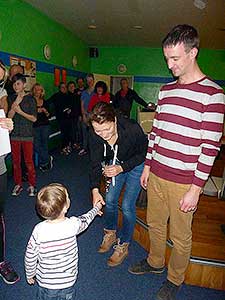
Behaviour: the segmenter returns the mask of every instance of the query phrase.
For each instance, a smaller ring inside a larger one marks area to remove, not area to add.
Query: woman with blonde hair
[[[45,92],[45,91],[42,85],[38,83],[35,83],[31,91],[32,95],[36,101],[37,105],[37,121],[33,124],[34,130],[34,148],[38,155],[38,161],[40,170],[43,172],[47,171],[51,169],[53,165],[53,157],[49,155],[48,147],[49,133],[50,129],[49,116],[50,118],[49,107],[47,101],[44,100]]]

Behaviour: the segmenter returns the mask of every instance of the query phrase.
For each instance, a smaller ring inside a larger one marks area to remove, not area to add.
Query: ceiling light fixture
[[[197,8],[202,10],[205,9],[207,2],[207,0],[194,0],[193,2],[195,7],[197,7]]]
[[[133,28],[136,29],[142,29],[144,28],[140,25],[134,25]]]

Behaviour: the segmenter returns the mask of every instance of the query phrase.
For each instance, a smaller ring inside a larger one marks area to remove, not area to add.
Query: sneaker
[[[81,150],[79,149],[81,148],[79,144],[75,143],[73,145],[73,149],[77,150]]]
[[[20,278],[17,274],[13,268],[10,264],[11,263],[6,262],[2,262],[0,265],[0,277],[2,277],[5,283],[9,284],[13,284],[17,282]]]
[[[116,230],[110,230],[104,229],[104,235],[103,240],[101,244],[99,249],[98,250],[99,253],[104,253],[109,251],[112,245],[116,243],[117,241],[116,234]]]
[[[129,243],[124,243],[120,244],[120,240],[118,238],[118,244],[113,247],[114,249],[114,251],[112,255],[108,260],[107,262],[108,266],[112,267],[120,265],[128,255],[128,251]]]
[[[66,156],[70,154],[67,150],[68,149],[64,148],[61,150],[61,154],[63,155],[67,155]]]
[[[165,268],[166,267],[156,268],[155,268],[149,265],[147,261],[147,259],[145,259],[141,261],[134,265],[130,266],[128,270],[131,274],[140,275],[148,273],[152,273],[159,274],[164,272]]]
[[[78,154],[80,156],[86,155],[87,153],[87,151],[85,149],[81,149]]]
[[[72,152],[72,148],[69,146],[68,147],[67,145],[66,150],[69,154]]]
[[[156,299],[159,300],[176,300],[176,295],[180,287],[174,284],[168,280],[166,280],[166,281],[163,285],[159,290],[156,296]]]
[[[21,192],[23,189],[23,187],[19,185],[15,185],[15,186],[12,191],[11,195],[14,196],[18,196]]]
[[[36,196],[37,192],[37,191],[36,187],[33,186],[29,186],[27,190],[28,191],[28,195],[31,197],[32,197]]]

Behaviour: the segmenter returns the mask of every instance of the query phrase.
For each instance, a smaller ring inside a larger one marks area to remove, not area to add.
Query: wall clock
[[[44,57],[48,60],[52,59],[51,58],[51,49],[49,45],[47,43],[44,47]]]
[[[119,64],[117,67],[117,71],[120,73],[125,73],[127,70],[127,68],[125,64]]]

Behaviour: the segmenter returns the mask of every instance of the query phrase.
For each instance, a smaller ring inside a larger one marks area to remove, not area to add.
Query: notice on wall
[[[9,135],[9,131],[6,129],[0,127],[0,156],[7,154],[11,152],[11,148]],[[5,113],[3,109],[0,109],[0,118],[5,118]]]
[[[26,92],[30,92],[32,87],[36,82],[36,62],[31,60],[18,57],[14,56],[10,56],[10,66],[15,65],[19,65],[23,68],[24,74],[26,78],[26,83],[25,90]]]

